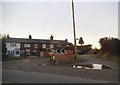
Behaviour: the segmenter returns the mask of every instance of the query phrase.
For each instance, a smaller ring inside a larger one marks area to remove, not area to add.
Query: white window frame
[[[62,47],[62,45],[61,44],[57,44],[57,47]]]
[[[34,44],[34,48],[38,48],[38,44]]]
[[[24,44],[24,47],[30,47],[30,44]]]
[[[34,53],[38,51],[34,49],[33,52]]]
[[[54,45],[52,44],[50,44],[50,48],[54,48]]]
[[[16,47],[16,43],[10,43],[10,47]]]
[[[46,44],[42,44],[42,48],[46,48]]]

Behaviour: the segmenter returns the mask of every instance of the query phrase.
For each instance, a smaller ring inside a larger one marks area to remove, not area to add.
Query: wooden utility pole
[[[76,36],[75,27],[75,23],[74,10],[74,1],[72,0],[72,9],[73,21],[73,27],[74,39],[74,50],[75,56],[74,60],[76,60],[77,52],[76,40]]]

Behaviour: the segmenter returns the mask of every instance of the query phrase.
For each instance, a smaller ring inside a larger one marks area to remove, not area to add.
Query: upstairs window
[[[34,48],[38,48],[38,44],[34,44]]]
[[[11,48],[12,47],[16,47],[16,43],[10,43]]]
[[[24,44],[24,47],[30,47],[30,44]]]
[[[50,44],[50,48],[54,48],[54,45],[52,44]]]
[[[46,44],[42,44],[42,48],[46,48]]]

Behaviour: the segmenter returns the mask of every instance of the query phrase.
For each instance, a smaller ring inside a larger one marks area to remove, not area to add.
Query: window
[[[19,54],[21,52],[17,51],[16,50],[16,54]]]
[[[38,48],[38,44],[34,44],[34,48]]]
[[[33,50],[33,53],[37,52],[37,50]]]
[[[28,57],[30,54],[30,49],[25,49],[25,53]]]
[[[26,52],[30,52],[30,49],[25,49]]]
[[[46,48],[46,44],[42,44],[42,48]]]
[[[69,45],[66,46],[69,47]]]
[[[62,45],[57,45],[57,47],[62,47]]]
[[[54,45],[52,44],[50,44],[50,48],[54,48]]]
[[[30,44],[24,44],[24,47],[30,47]]]
[[[12,47],[16,47],[16,43],[10,43],[11,48]]]

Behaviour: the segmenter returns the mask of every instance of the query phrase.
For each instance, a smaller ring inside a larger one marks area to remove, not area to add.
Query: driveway
[[[15,61],[11,61],[3,62],[3,69],[16,70],[27,72],[45,73],[48,73],[54,75],[56,75],[54,74],[62,76],[75,77],[89,79],[94,80],[105,81],[114,83],[118,82],[118,69],[110,69],[96,70],[91,70],[81,69],[77,69],[73,68],[73,62],[72,64],[58,65],[50,65],[48,61],[49,60],[48,58],[34,57],[28,57],[30,58],[26,58],[22,60]],[[108,62],[104,61],[103,61],[99,59],[94,58],[96,57],[87,56],[79,56],[77,57],[81,59],[85,59],[88,61],[80,62],[78,63],[102,63],[107,65],[111,65],[112,67],[113,68],[117,68],[117,64],[116,64],[112,62],[106,61]],[[4,73],[3,76],[5,76]]]

